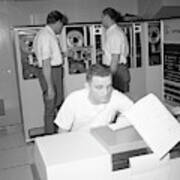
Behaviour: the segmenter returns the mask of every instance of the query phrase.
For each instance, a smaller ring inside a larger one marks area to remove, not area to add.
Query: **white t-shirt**
[[[55,120],[55,123],[61,128],[66,130],[77,131],[88,131],[92,128],[109,124],[113,119],[114,115],[115,116],[116,111],[123,112],[129,109],[133,104],[133,102],[125,95],[116,90],[113,90],[112,93],[109,103],[105,104],[95,105],[90,102],[88,98],[88,90],[86,89],[81,89],[83,90],[79,90],[72,93],[68,96],[63,104],[60,109]]]
[[[120,54],[120,59],[119,63],[123,63],[126,64],[127,62],[126,58],[129,52],[129,48],[127,39],[125,34],[124,33],[119,26],[115,24],[113,25],[107,29],[104,35],[104,46],[103,48],[104,52],[103,63],[109,66],[111,63],[111,55],[114,54]]]
[[[33,47],[33,48],[38,60],[38,63],[39,67],[42,67],[42,61],[49,58],[51,59],[51,66],[57,66],[63,64],[63,61],[62,54],[58,40],[56,35],[52,29],[47,25],[43,29],[38,32],[34,40]]]

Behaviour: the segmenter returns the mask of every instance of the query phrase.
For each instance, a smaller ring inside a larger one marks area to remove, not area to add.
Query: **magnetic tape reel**
[[[158,27],[157,26],[153,26],[149,28],[149,42],[153,44],[157,44],[155,43],[159,42],[160,38],[160,31]]]
[[[67,46],[70,48],[78,47],[82,47],[84,42],[83,41],[83,35],[81,34],[82,33],[76,30],[74,30],[70,31],[67,35]]]
[[[31,36],[21,36],[20,41],[20,46],[21,50],[25,53],[29,53],[28,54],[32,52],[33,41],[33,37]]]

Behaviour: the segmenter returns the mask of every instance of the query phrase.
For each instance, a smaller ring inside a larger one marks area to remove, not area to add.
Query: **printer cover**
[[[163,104],[154,94],[148,94],[148,95],[144,97],[135,103],[132,107],[132,108],[125,112],[124,114],[142,137],[146,143],[151,149],[158,158],[161,159],[180,141],[180,125],[178,122]]]

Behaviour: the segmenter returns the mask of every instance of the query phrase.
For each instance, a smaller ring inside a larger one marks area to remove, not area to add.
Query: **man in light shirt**
[[[124,127],[130,125],[126,119],[121,118],[121,113],[129,109],[133,104],[133,103],[127,96],[120,92],[112,88],[112,79],[110,67],[104,65],[94,64],[87,70],[85,88],[83,89],[72,92],[65,100],[60,109],[56,117],[55,122],[59,128],[59,132],[83,131],[89,132],[91,128],[107,125],[115,121],[115,117],[119,114],[119,124],[121,124],[121,119]]]
[[[63,57],[59,41],[58,40],[57,35],[61,33],[63,26],[65,22],[66,18],[62,13],[56,10],[51,12],[50,12],[47,17],[47,24],[43,29],[38,32],[34,40],[33,45],[34,51],[38,61],[38,65],[40,70],[39,75],[39,80],[42,90],[44,102],[44,118],[45,134],[52,134],[55,132],[55,128],[54,123],[55,113],[59,108],[63,101],[64,96],[63,89]]]
[[[102,23],[105,29],[105,33],[103,49],[104,55],[103,60],[103,64],[105,64],[111,67],[111,70],[113,74],[113,87],[118,90],[125,93],[129,91],[130,75],[129,68],[128,70],[127,63],[127,57],[129,52],[129,48],[128,43],[126,36],[122,30],[116,23],[122,19],[121,14],[114,9],[109,7],[102,11]]]

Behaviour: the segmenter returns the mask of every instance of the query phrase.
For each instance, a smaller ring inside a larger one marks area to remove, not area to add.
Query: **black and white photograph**
[[[174,0],[58,0],[0,0],[0,180],[149,180],[180,180],[180,175],[180,42],[180,0]]]

